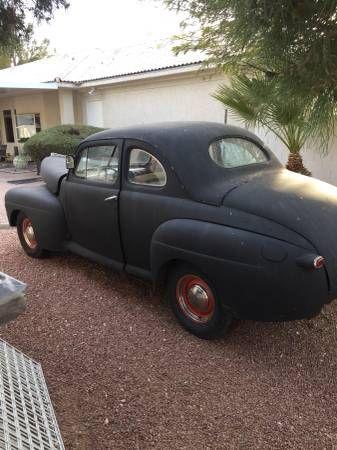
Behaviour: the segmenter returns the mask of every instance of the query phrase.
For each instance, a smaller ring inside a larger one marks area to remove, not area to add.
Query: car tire
[[[182,265],[173,269],[169,275],[167,290],[168,300],[175,316],[183,327],[190,332],[200,338],[205,339],[215,339],[223,336],[229,330],[233,320],[232,313],[224,307],[210,281],[202,274],[189,265]]]
[[[27,216],[24,213],[20,212],[17,219],[17,231],[21,245],[26,254],[31,257],[36,258],[43,258],[46,254],[45,250],[41,248],[36,237],[32,220]]]

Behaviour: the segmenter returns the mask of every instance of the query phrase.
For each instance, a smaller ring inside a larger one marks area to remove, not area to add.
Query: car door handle
[[[113,196],[108,197],[103,200],[106,202],[111,201],[115,201],[119,198],[118,197],[117,195],[113,195]]]

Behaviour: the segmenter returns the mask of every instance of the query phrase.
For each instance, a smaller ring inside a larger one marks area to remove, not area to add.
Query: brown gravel
[[[331,449],[337,447],[337,388],[336,377],[337,361],[336,338],[337,311],[335,303],[328,307],[325,313],[315,320],[282,324],[241,323],[227,339],[215,342],[201,341],[181,329],[166,306],[160,302],[160,296],[151,294],[150,286],[73,256],[55,256],[46,260],[31,260],[22,253],[14,231],[1,231],[0,269],[28,283],[28,310],[20,319],[1,330],[1,336],[42,364],[65,443],[67,449],[93,450],[108,449],[179,449],[262,448]]]

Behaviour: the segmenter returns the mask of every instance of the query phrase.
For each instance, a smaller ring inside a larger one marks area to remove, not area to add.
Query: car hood
[[[286,227],[299,234],[311,243],[320,255],[325,256],[327,269],[329,276],[331,291],[337,296],[337,187],[313,178],[294,173],[284,169],[277,169],[258,176],[241,184],[226,194],[223,200],[224,206],[241,210],[268,219]]]

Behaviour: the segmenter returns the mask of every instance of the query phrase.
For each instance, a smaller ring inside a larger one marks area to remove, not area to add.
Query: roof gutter
[[[37,82],[6,82],[0,81],[0,88],[5,89],[9,89],[40,90],[57,90],[58,88],[58,83],[54,82],[53,83]]]
[[[58,88],[67,89],[73,89],[78,87],[78,83],[76,82],[59,81],[59,82],[55,83],[57,84]]]
[[[163,77],[171,75],[177,75],[187,73],[192,73],[197,71],[203,68],[203,63],[197,63],[195,64],[191,64],[186,66],[165,68],[166,69],[156,69],[132,74],[120,75],[100,79],[83,81],[77,84],[79,88],[87,88],[115,84],[128,82],[133,81]]]

